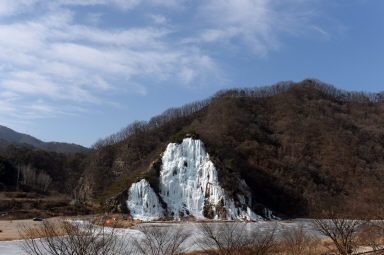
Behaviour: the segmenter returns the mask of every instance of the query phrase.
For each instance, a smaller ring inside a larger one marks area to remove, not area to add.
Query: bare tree
[[[371,247],[373,251],[378,251],[384,249],[384,226],[382,221],[380,220],[376,220],[372,221],[367,221],[361,228],[361,230],[358,237],[359,244],[362,245]]]
[[[150,225],[145,224],[143,225],[139,225],[138,230],[144,235],[134,238],[133,242],[134,246],[140,254],[149,255],[168,255],[172,254],[181,253],[185,251],[182,245],[191,235],[188,231],[184,230],[181,226],[172,226]]]
[[[367,220],[363,225],[359,234],[359,241],[361,245],[366,245],[371,247],[373,251],[379,251],[384,249],[384,199],[377,196],[376,200],[376,204],[371,214],[374,215],[373,219]]]
[[[321,234],[331,239],[335,245],[338,251],[341,255],[345,255],[352,254],[356,247],[356,239],[358,230],[362,224],[362,220],[357,220],[338,218],[334,213],[329,213],[327,217],[329,219],[316,219],[311,222],[315,230]]]
[[[286,229],[282,232],[282,240],[281,244],[284,248],[285,254],[290,255],[311,255],[318,254],[317,247],[320,239],[312,235],[309,235],[304,232],[303,225],[300,225],[292,228]]]
[[[22,184],[27,185],[28,185],[34,188],[39,189],[45,192],[48,188],[52,181],[52,178],[47,174],[43,172],[38,173],[38,171],[30,166],[31,165],[23,165],[25,166],[20,166],[18,167],[18,171],[22,173],[23,179]]]
[[[263,255],[270,254],[271,250],[276,246],[275,236],[276,230],[276,224],[270,231],[269,229],[270,232],[266,234],[260,234],[262,233],[254,234],[253,237],[252,252],[251,254],[258,255]]]
[[[41,190],[45,192],[46,192],[48,188],[52,181],[52,178],[47,174],[43,172],[41,172],[37,175],[36,180],[36,186]]]
[[[196,240],[197,245],[208,254],[216,254],[225,255],[248,254],[260,255],[267,254],[275,244],[274,238],[275,232],[275,227],[269,234],[261,235],[246,231],[246,223],[232,222],[226,222],[222,223],[200,223],[199,226],[201,237]]]
[[[20,226],[19,230],[20,236],[23,240],[20,247],[28,254],[35,255],[87,255],[91,254],[93,255],[132,254],[132,249],[124,236],[117,237],[117,228],[113,225],[107,227],[104,220],[100,220],[97,225],[82,221],[76,221],[60,220],[54,221],[46,220],[37,226]]]
[[[20,167],[21,168],[21,172],[23,177],[22,184],[27,185],[33,186],[35,182],[36,176],[36,171],[29,165],[25,165]]]

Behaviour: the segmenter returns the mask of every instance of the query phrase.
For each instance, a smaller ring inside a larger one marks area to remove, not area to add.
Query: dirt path
[[[20,240],[18,239],[20,239],[18,231],[18,226],[22,225],[31,226],[38,225],[42,222],[34,221],[31,219],[27,219],[29,220],[11,220],[13,221],[5,220],[0,220],[0,230],[2,230],[2,232],[0,232],[0,241]]]

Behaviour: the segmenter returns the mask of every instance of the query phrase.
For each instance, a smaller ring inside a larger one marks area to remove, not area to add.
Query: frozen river
[[[314,231],[313,231],[309,220],[298,220],[291,222],[275,222],[265,221],[245,223],[239,223],[241,224],[245,224],[244,228],[250,233],[255,233],[260,235],[267,234],[276,229],[276,233],[277,239],[285,230],[298,227],[302,227],[305,232],[312,235],[315,235]],[[183,245],[188,251],[199,250],[199,247],[195,244],[195,240],[199,238],[199,234],[198,223],[194,223],[190,222],[190,223],[175,224],[171,223],[145,223],[151,225],[160,225],[166,227],[181,226],[184,230],[189,231],[192,235]],[[0,255],[20,255],[25,254],[20,247],[20,243],[23,241],[4,241],[0,243]],[[122,230],[121,235],[133,236],[137,236],[141,234],[137,229],[137,226],[132,228]],[[213,223],[208,224],[222,224],[218,222]]]
[[[0,254],[3,255],[17,255],[26,254],[20,249],[19,245],[21,241],[0,241]]]

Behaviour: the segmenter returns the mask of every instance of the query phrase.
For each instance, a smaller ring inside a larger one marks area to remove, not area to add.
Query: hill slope
[[[4,147],[10,144],[20,144],[29,145],[37,149],[40,149],[48,151],[63,153],[86,152],[87,148],[76,144],[72,144],[55,142],[44,142],[38,139],[26,134],[19,133],[9,128],[0,125],[0,147]]]
[[[137,122],[115,135],[96,144],[97,151],[89,158],[90,162],[80,183],[81,193],[85,196],[96,197],[105,192],[117,191],[121,181],[139,173],[146,172],[151,162],[163,152],[168,143],[182,138],[185,133],[193,131],[204,143],[208,152],[218,171],[220,186],[236,194],[236,188],[232,181],[235,177],[244,179],[252,191],[254,199],[272,209],[288,216],[313,216],[325,209],[333,208],[339,211],[352,211],[356,215],[360,213],[371,214],[381,198],[377,194],[384,194],[384,111],[383,94],[370,94],[346,92],[313,80],[306,80],[300,83],[286,83],[266,88],[222,91],[207,101],[195,103],[179,109],[172,109],[146,123]]]

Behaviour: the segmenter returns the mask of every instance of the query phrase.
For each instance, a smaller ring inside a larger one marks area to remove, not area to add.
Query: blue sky
[[[135,120],[147,120],[169,108],[206,98],[223,88],[263,86],[286,80],[298,81],[308,78],[316,78],[342,89],[375,92],[384,91],[384,14],[384,1],[376,0],[154,0],[0,0],[0,124],[47,141],[67,141],[89,146],[98,139],[111,134]]]

